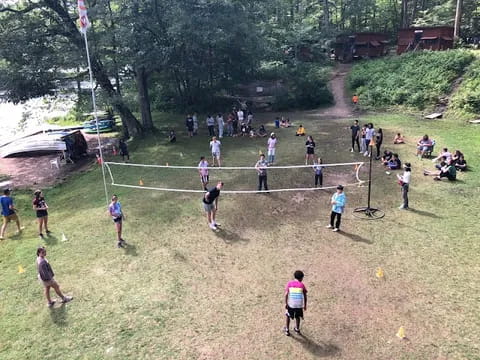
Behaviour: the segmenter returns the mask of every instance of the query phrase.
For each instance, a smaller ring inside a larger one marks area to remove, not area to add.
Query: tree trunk
[[[323,25],[324,29],[327,34],[329,33],[329,27],[330,23],[329,12],[329,0],[323,0]]]
[[[408,12],[408,0],[402,0],[401,7],[401,27],[403,28],[407,28],[409,27]]]
[[[150,130],[150,131],[154,129],[152,118],[150,105],[150,101],[148,89],[148,75],[146,71],[144,66],[140,66],[140,67],[136,69],[136,77],[137,87],[141,112],[142,123],[144,130]]]
[[[457,40],[459,39],[460,35],[460,29],[461,25],[462,13],[463,1],[461,0],[457,0],[456,3],[455,23],[454,26],[454,39]]]
[[[416,18],[417,13],[418,1],[419,0],[414,0],[412,6],[412,14],[410,23],[414,23]]]
[[[90,56],[92,72],[97,82],[107,94],[111,102],[113,107],[120,115],[124,126],[129,134],[133,136],[142,135],[143,131],[141,124],[138,121],[120,96],[118,96],[101,62],[93,52]],[[84,50],[84,42],[82,36],[77,28],[76,24],[67,11],[58,0],[44,0],[45,5],[55,13],[56,13],[59,18],[59,22],[64,25],[64,31],[63,35],[69,39],[73,44],[82,51]]]

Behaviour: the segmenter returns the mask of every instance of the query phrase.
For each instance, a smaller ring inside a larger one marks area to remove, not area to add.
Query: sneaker
[[[119,248],[123,248],[123,245],[121,241],[118,241],[117,244],[118,249]]]
[[[122,246],[122,247],[126,247],[128,245],[124,239],[121,239],[120,242]]]
[[[350,152],[354,152],[354,149],[352,148],[351,147]]]
[[[18,229],[16,232],[16,234],[19,234],[26,228],[22,226],[19,231]]]
[[[370,155],[369,154],[368,151],[365,151],[363,155],[366,156]]]
[[[47,235],[51,234],[51,231],[47,230],[46,229],[46,233]]]
[[[333,228],[333,226],[329,224],[329,225],[326,226],[327,229],[329,229]]]
[[[216,225],[212,223],[212,224],[209,225],[209,227],[213,230],[217,230],[217,229]]]
[[[290,332],[288,328],[285,327],[284,329],[284,333],[286,336],[290,336]]]
[[[214,223],[213,222],[214,226],[218,227],[221,226],[219,223],[215,222]]]
[[[384,172],[388,175],[390,175],[392,173],[388,171]]]
[[[73,297],[69,296],[64,296],[64,297],[61,302],[62,304],[67,303],[73,300]]]
[[[42,240],[44,237],[43,233],[40,233],[39,236]]]
[[[300,329],[296,328],[294,328],[294,330],[297,334],[301,334]]]
[[[339,232],[341,230],[339,228],[335,228],[331,231],[335,232]]]
[[[52,308],[54,305],[56,301],[54,300],[50,302],[47,304],[48,309],[49,308]]]
[[[0,236],[0,240],[4,240],[4,237],[2,236]]]

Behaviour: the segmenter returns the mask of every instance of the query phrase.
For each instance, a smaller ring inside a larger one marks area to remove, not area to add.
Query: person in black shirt
[[[122,161],[125,161],[125,156],[127,159],[128,162],[129,160],[129,154],[127,144],[126,144],[124,139],[120,139],[119,143],[120,153],[121,157],[122,155]]]
[[[36,216],[38,220],[39,228],[39,237],[43,239],[44,237],[43,233],[43,229],[45,229],[47,235],[51,233],[48,229],[48,206],[46,203],[45,199],[41,190],[36,190],[34,193],[34,198],[32,203],[34,212],[36,210]]]
[[[314,152],[316,144],[315,143],[312,136],[308,136],[307,139],[306,144],[305,142],[306,148],[305,165],[308,165],[308,160],[311,159],[312,161],[312,165],[314,162]]]
[[[193,137],[194,126],[194,122],[193,117],[189,114],[188,113],[186,120],[186,125],[189,137]]]
[[[360,127],[358,121],[359,120],[355,120],[353,125],[350,127],[351,131],[352,141],[351,150],[349,151],[353,152],[354,150],[355,144],[357,144],[358,151],[360,152],[360,144],[359,140],[360,134]]]
[[[376,144],[375,142],[376,150],[376,160],[379,160],[380,158],[380,151],[383,140],[383,130],[380,128],[379,128],[376,134]]]
[[[212,230],[216,230],[219,225],[216,222],[216,213],[218,209],[218,199],[220,194],[220,190],[223,188],[224,184],[223,182],[219,181],[216,186],[210,189],[204,194],[203,200],[203,205],[206,213],[209,226]]]

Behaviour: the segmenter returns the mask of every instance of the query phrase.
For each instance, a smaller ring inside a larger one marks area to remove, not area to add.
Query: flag
[[[79,21],[80,30],[84,35],[90,26],[90,23],[87,16],[87,9],[85,5],[85,1],[83,0],[78,0]]]

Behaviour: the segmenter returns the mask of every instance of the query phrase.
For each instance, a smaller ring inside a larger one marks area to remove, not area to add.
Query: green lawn
[[[76,298],[65,306],[47,310],[35,268],[35,249],[39,245],[29,193],[14,193],[26,231],[20,236],[11,235],[0,243],[0,359],[277,359],[325,357],[351,359],[480,359],[479,254],[477,211],[480,198],[478,128],[451,120],[425,121],[408,115],[382,114],[361,118],[360,122],[371,121],[385,130],[385,143],[399,130],[407,136],[407,144],[397,147],[403,161],[412,161],[411,211],[398,211],[401,197],[394,175],[387,175],[379,164],[375,163],[372,203],[387,212],[383,220],[366,222],[353,217],[352,208],[366,204],[366,187],[346,187],[349,203],[340,234],[325,229],[329,212],[328,202],[331,191],[261,195],[222,195],[218,217],[223,230],[215,234],[207,226],[198,194],[182,194],[109,187],[109,192],[118,194],[128,218],[124,225],[126,239],[131,245],[126,251],[115,248],[114,228],[106,211],[101,174],[97,167],[45,192],[50,208],[51,237],[46,240],[49,260],[64,291]],[[209,155],[206,133],[188,140],[177,124],[179,143],[169,146],[163,132],[131,144],[132,162],[145,163],[196,165],[200,155]],[[326,163],[365,160],[361,155],[349,153],[349,120],[322,119],[313,111],[289,114],[295,124],[303,123],[317,141],[317,149]],[[437,151],[443,146],[462,149],[473,171],[460,174],[457,183],[436,182],[422,175],[422,167],[432,167],[431,161],[414,158],[416,139],[426,133],[437,140]],[[283,335],[283,287],[297,268],[305,271],[310,303],[303,326],[304,337]],[[140,177],[148,184],[200,188],[194,171],[191,176],[182,171],[154,172],[124,168],[117,178],[136,185]],[[223,138],[225,165],[253,165],[267,139]],[[278,164],[302,164],[305,139],[293,137],[294,129],[279,129]],[[269,172],[270,187],[302,186],[314,180],[312,174],[306,171]],[[255,187],[255,173],[229,171],[216,176],[226,180],[226,190]],[[349,182],[353,175],[353,168],[327,169],[325,183]],[[267,131],[272,129],[273,114],[257,115],[257,121],[268,122]],[[182,118],[158,116],[165,128]],[[408,340],[399,340],[395,335],[399,327],[404,325]],[[384,268],[385,279],[376,279],[376,267]],[[18,274],[19,264],[26,272]],[[69,239],[62,242],[62,232]]]

